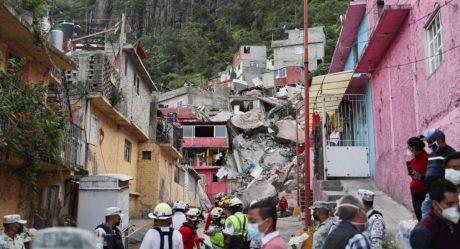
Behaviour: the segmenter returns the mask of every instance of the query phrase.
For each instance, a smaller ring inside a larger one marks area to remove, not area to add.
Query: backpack
[[[173,228],[169,228],[169,231],[167,232],[162,231],[161,228],[157,227],[153,227],[152,229],[154,229],[159,233],[160,237],[160,248],[162,249],[166,248],[164,246],[164,237],[166,236],[168,237],[168,241],[169,249],[173,249],[173,234],[174,230]]]

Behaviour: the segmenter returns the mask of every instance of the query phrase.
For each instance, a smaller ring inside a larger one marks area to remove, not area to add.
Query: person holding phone
[[[407,150],[408,155],[411,160],[406,162],[406,166],[408,170],[408,174],[410,175],[412,179],[410,183],[410,189],[414,211],[418,220],[419,222],[422,218],[421,206],[425,198],[426,190],[425,184],[420,177],[425,174],[427,168],[427,164],[429,155],[425,150],[425,144],[423,140],[423,136],[418,137],[411,137],[407,142],[408,149]]]

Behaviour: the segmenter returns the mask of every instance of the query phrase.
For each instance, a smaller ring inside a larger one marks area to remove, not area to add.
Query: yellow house
[[[195,193],[188,193],[196,188],[186,189],[185,182],[175,182],[185,170],[177,171],[176,166],[181,157],[180,146],[174,147],[173,143],[156,143],[156,118],[154,114],[153,93],[156,89],[138,54],[141,48],[138,46],[124,45],[122,56],[113,56],[112,50],[81,51],[75,52],[72,56],[79,63],[80,71],[76,72],[67,71],[66,80],[73,84],[84,82],[84,87],[88,93],[83,98],[72,101],[76,104],[73,120],[85,129],[88,147],[87,152],[87,170],[89,175],[114,174],[122,174],[132,177],[129,183],[130,203],[130,217],[135,218],[145,217],[155,203],[160,201],[173,202],[179,200],[183,200],[185,195],[195,204]],[[196,183],[197,179],[193,178],[190,182]]]
[[[61,217],[67,213],[69,205],[72,201],[68,199],[65,193],[71,187],[71,180],[76,168],[67,168],[59,170],[53,165],[49,165],[42,167],[38,173],[36,186],[37,190],[37,199],[32,201],[35,203],[35,210],[29,208],[23,209],[19,209],[19,194],[21,187],[18,179],[17,170],[21,162],[16,158],[10,158],[3,152],[0,146],[0,217],[2,217],[7,214],[19,213],[29,220],[29,225],[44,226],[57,225]],[[62,70],[77,70],[77,65],[64,55],[64,54],[47,43],[45,49],[34,43],[35,37],[31,26],[25,23],[21,22],[20,18],[15,12],[13,8],[2,2],[0,5],[0,70],[5,70],[8,66],[8,60],[11,58],[21,58],[27,61],[22,73],[25,80],[31,83],[44,82],[49,85],[49,89],[57,89],[61,87],[61,74]],[[63,152],[64,156],[67,157],[67,152]],[[2,226],[2,220],[0,219],[0,226]],[[50,98],[56,99],[56,96]]]

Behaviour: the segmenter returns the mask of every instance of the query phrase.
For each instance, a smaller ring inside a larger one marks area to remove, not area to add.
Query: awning
[[[322,95],[326,94],[329,95],[343,95],[346,91],[349,83],[353,75],[353,71],[346,71],[337,73],[324,75],[313,77],[309,96],[310,114],[315,113],[322,113]],[[334,111],[339,105],[341,101],[336,101],[334,102],[328,101],[326,111]]]
[[[371,73],[376,69],[385,55],[394,38],[397,37],[402,26],[410,11],[410,9],[404,6],[387,6],[382,15],[375,29],[370,38],[366,48],[355,69],[355,73]]]
[[[366,3],[360,2],[350,2],[345,16],[345,20],[343,22],[342,27],[336,46],[333,56],[330,68],[329,73],[336,73],[342,71],[354,41],[357,31],[363,16],[366,10]]]

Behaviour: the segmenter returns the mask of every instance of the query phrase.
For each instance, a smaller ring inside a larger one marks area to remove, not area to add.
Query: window
[[[256,61],[250,61],[250,67],[257,68],[259,67],[259,63]]]
[[[440,11],[437,11],[434,16],[429,23],[425,26],[426,30],[426,48],[428,60],[427,61],[427,75],[430,76],[439,68],[443,61],[443,56],[442,33],[442,27],[440,15]]]
[[[131,149],[132,145],[129,141],[125,139],[124,150],[124,160],[128,162],[130,162],[131,158]]]
[[[302,46],[296,46],[295,49],[295,54],[298,55],[305,53],[304,52],[304,47]]]
[[[249,54],[250,52],[250,47],[248,46],[246,47],[244,47],[244,54]]]
[[[185,126],[181,127],[183,128],[183,137],[194,137],[194,127],[192,126]]]
[[[140,79],[139,77],[135,75],[134,78],[134,89],[137,95],[139,95],[140,85]]]
[[[286,78],[286,68],[280,68],[282,69],[278,69],[276,72],[276,76],[277,80],[279,78]]]
[[[204,174],[200,174],[200,180],[198,181],[200,181],[202,185],[206,185],[206,175]]]
[[[125,62],[124,73],[125,76],[128,76],[128,60],[129,59],[125,58]]]
[[[203,137],[210,138],[214,137],[214,127],[212,126],[195,126],[194,137]]]
[[[175,166],[174,173],[174,182],[176,183],[180,183],[180,171],[179,167]]]
[[[214,129],[215,129],[214,132],[214,137],[217,138],[225,138],[226,136],[226,126],[215,126]]]
[[[98,119],[97,117],[93,115],[91,121],[90,143],[94,145],[97,145],[99,135],[98,134],[99,129],[98,124]]]
[[[176,106],[179,107],[180,107],[184,104],[183,103],[182,101],[178,101]]]
[[[150,151],[142,151],[142,160],[151,160],[151,156],[152,152]]]
[[[213,174],[213,182],[219,182],[219,179],[216,174]]]

